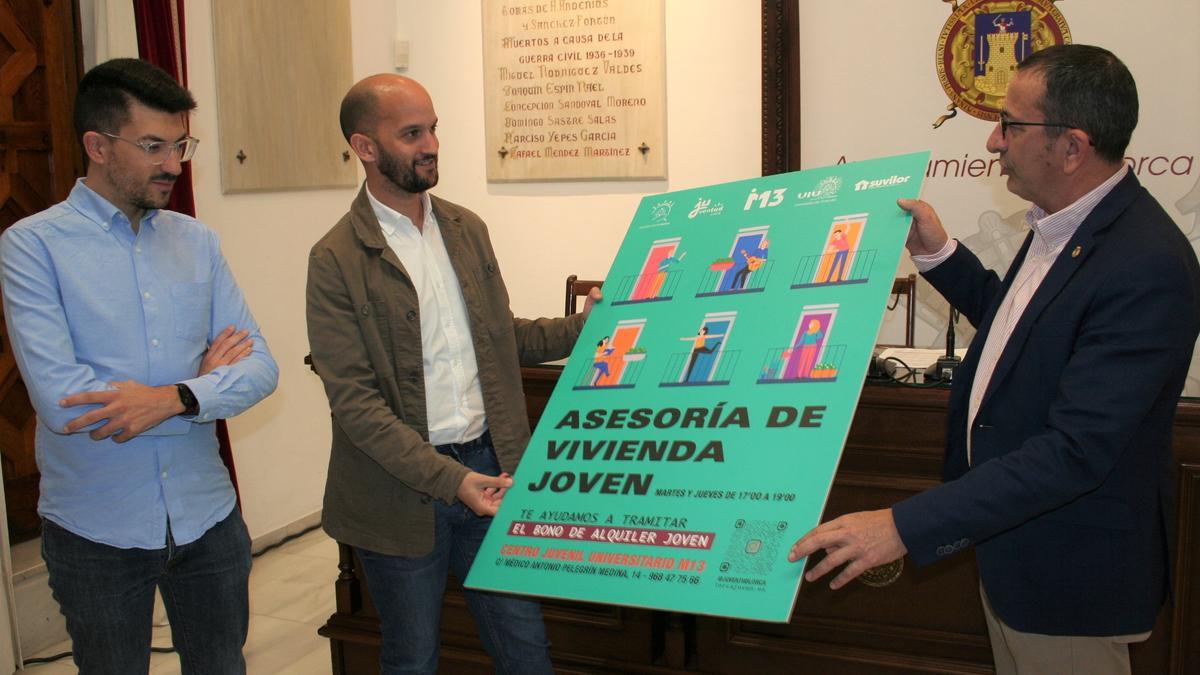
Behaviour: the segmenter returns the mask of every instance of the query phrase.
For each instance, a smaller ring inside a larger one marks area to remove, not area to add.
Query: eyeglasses
[[[173,154],[177,153],[181,163],[189,161],[194,155],[200,140],[198,138],[187,136],[175,142],[161,141],[134,141],[106,132],[98,132],[110,138],[123,141],[139,147],[146,155],[152,165],[160,165],[166,162]]]
[[[1002,133],[1002,137],[1007,138],[1007,131],[1009,127],[1016,126],[1029,126],[1052,127],[1072,128],[1072,125],[1060,122],[1036,122],[1016,121],[1009,119],[1006,115],[1001,114],[999,121]]]

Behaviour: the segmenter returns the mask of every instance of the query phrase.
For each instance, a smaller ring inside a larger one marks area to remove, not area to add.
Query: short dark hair
[[[1052,46],[1033,53],[1019,64],[1018,70],[1039,74],[1045,79],[1045,94],[1039,106],[1046,120],[1061,123],[1087,132],[1099,156],[1111,162],[1121,162],[1138,119],[1138,97],[1134,78],[1124,63],[1109,51],[1096,46],[1072,44]],[[1057,131],[1048,128],[1047,133],[1062,133],[1061,129]]]
[[[169,113],[181,113],[195,109],[196,103],[190,92],[178,84],[173,77],[160,68],[144,60],[128,58],[120,58],[107,61],[94,67],[86,73],[79,83],[74,110],[74,125],[78,137],[89,131],[115,133],[130,120],[129,103],[131,99],[153,109]]]
[[[377,123],[379,102],[377,96],[371,87],[355,86],[346,95],[341,104],[339,116],[339,123],[344,136],[347,142],[354,133],[362,133],[375,127]]]

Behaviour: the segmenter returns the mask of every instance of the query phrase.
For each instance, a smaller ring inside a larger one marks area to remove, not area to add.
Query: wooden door
[[[0,0],[0,231],[20,220],[66,198],[76,177],[82,175],[82,155],[72,127],[74,96],[82,69],[77,0]],[[41,527],[36,511],[39,476],[34,458],[33,443],[35,416],[14,361],[5,324],[0,323],[0,456],[12,543],[37,536]]]

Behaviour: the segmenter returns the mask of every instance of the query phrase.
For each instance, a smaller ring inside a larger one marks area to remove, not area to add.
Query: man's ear
[[[1071,128],[1065,131],[1059,141],[1065,143],[1065,150],[1063,170],[1068,174],[1072,174],[1084,164],[1095,151],[1086,132],[1080,129]]]
[[[82,140],[83,147],[90,163],[101,164],[106,164],[111,147],[107,139],[100,133],[93,131],[83,133]]]
[[[364,134],[358,133],[353,133],[349,139],[349,143],[352,149],[361,161],[365,163],[373,163],[377,161],[377,154],[375,142],[369,137]]]

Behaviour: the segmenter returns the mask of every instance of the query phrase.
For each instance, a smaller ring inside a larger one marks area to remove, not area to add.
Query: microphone
[[[955,354],[955,345],[956,339],[955,326],[959,317],[959,313],[957,309],[951,308],[949,320],[947,328],[946,347],[946,352],[945,357],[950,358],[952,357],[957,358]]]
[[[954,373],[961,364],[961,360],[955,353],[955,328],[959,315],[958,310],[952,307],[950,312],[946,338],[946,353],[942,356],[932,365],[927,368],[924,373],[924,378],[928,383],[937,381],[949,383],[953,380]]]

